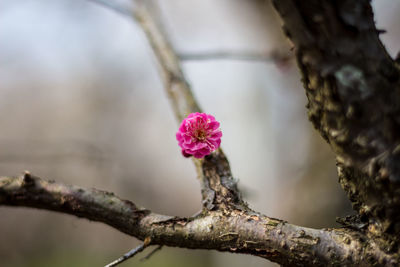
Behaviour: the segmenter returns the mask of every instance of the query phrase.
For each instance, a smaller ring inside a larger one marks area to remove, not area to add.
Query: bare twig
[[[148,237],[146,238],[145,238],[144,242],[135,248],[131,250],[116,260],[105,266],[106,267],[111,267],[116,266],[125,261],[129,259],[139,253],[143,251],[150,243],[151,239]]]
[[[157,251],[161,250],[163,246],[161,245],[158,246],[154,249],[147,255],[144,257],[140,259],[140,261],[144,261],[147,260],[154,255]]]
[[[219,51],[194,52],[180,53],[179,52],[178,56],[181,60],[188,61],[219,60],[232,60],[245,61],[266,62],[270,63],[283,62],[289,61],[292,57],[287,54],[282,52],[274,51],[270,53],[260,53],[248,51],[228,51],[223,50]]]
[[[116,266],[134,256],[145,249],[144,243],[143,243],[125,254],[116,260],[112,262],[109,264],[105,265],[105,267],[111,267]]]
[[[163,29],[151,15],[146,5],[142,4],[137,6],[132,15],[139,24],[145,33],[148,40],[159,63],[160,68],[159,68],[162,79],[163,77],[164,86],[169,97],[177,119],[179,122],[189,114],[195,112],[202,112],[197,102],[194,97],[189,85],[185,79],[180,64],[179,59],[172,48],[168,39],[167,39]]]

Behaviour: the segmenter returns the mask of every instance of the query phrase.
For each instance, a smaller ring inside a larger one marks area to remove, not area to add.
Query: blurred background
[[[0,175],[18,175],[25,170],[42,177],[64,183],[107,190],[156,212],[169,215],[189,216],[200,210],[200,188],[192,161],[182,157],[175,138],[177,125],[157,71],[157,62],[141,30],[135,22],[98,4],[85,0],[1,0],[0,6]],[[308,122],[305,109],[306,99],[294,60],[279,62],[261,59],[266,55],[277,52],[292,57],[291,45],[282,34],[279,20],[269,1],[251,0],[206,0],[200,1],[162,0],[152,2],[176,52],[186,57],[183,63],[184,72],[202,108],[220,121],[223,134],[222,145],[230,161],[234,176],[239,179],[239,186],[252,208],[267,215],[310,227],[336,227],[335,218],[351,213],[351,207],[337,181],[334,157],[327,145]],[[138,240],[102,224],[52,212],[23,208],[0,207],[0,266],[103,266],[139,244]],[[151,248],[134,259],[126,262],[124,266],[278,266],[265,260],[251,256],[196,250],[164,248],[147,261],[139,262],[140,258],[150,252]],[[378,27],[389,31],[381,38],[393,57],[400,49],[400,2],[388,0],[373,1]],[[216,52],[252,54],[253,60],[226,58],[189,59],[195,54],[209,55]],[[116,3],[130,6],[130,0]]]

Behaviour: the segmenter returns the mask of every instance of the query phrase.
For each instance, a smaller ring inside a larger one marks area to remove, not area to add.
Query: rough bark
[[[284,22],[284,31],[294,44],[298,63],[309,102],[307,106],[309,118],[337,155],[337,163],[340,183],[351,201],[368,233],[381,238],[382,244],[389,250],[398,251],[400,224],[400,80],[399,67],[390,57],[379,39],[379,32],[375,27],[372,9],[368,0],[356,1],[345,0],[331,1],[307,1],[283,0],[274,3]]]
[[[49,182],[26,173],[19,177],[0,177],[0,205],[32,207],[66,213],[105,223],[123,232],[152,244],[198,249],[210,249],[255,255],[288,266],[399,266],[398,238],[400,230],[399,221],[399,201],[400,168],[398,168],[399,137],[397,133],[400,103],[399,88],[399,68],[387,54],[379,40],[373,21],[372,11],[368,1],[309,1],[279,0],[275,4],[285,23],[284,29],[295,45],[297,58],[309,102],[308,107],[310,120],[332,147],[337,156],[340,182],[359,214],[359,218],[344,220],[346,227],[335,229],[312,229],[293,225],[281,220],[267,217],[251,210],[241,198],[227,160],[221,149],[203,159],[194,159],[202,189],[203,203],[202,213],[195,217],[183,218],[160,215],[117,197],[112,193]],[[158,60],[165,87],[178,121],[190,113],[200,111],[188,84],[185,80],[178,59],[162,31],[144,6],[138,5],[133,13],[119,7],[112,9],[136,19],[144,30]]]
[[[209,211],[192,218],[180,218],[156,214],[147,209],[141,208],[129,201],[120,199],[112,193],[94,189],[88,189],[51,182],[27,173],[19,177],[0,177],[0,205],[32,207],[66,213],[96,221],[105,223],[125,233],[143,240],[147,239],[148,244],[163,245],[196,249],[210,249],[256,255],[287,266],[300,266],[309,265],[320,266],[329,265],[333,266],[348,265],[371,265],[375,262],[389,266],[395,266],[398,259],[381,250],[375,242],[365,243],[367,236],[354,230],[348,229],[327,229],[319,230],[293,225],[281,220],[265,216],[247,209],[243,210],[231,208]]]

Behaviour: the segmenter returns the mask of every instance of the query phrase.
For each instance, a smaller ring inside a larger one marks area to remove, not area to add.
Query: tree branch
[[[379,32],[375,27],[372,9],[368,0],[355,1],[349,0],[324,1],[314,0],[309,1],[275,0],[274,3],[284,22],[283,30],[295,45],[297,59],[303,78],[304,85],[309,102],[308,107],[308,114],[315,127],[330,145],[336,155],[340,182],[359,214],[361,220],[368,223],[369,232],[379,238],[383,233],[382,244],[389,249],[397,250],[394,243],[399,243],[400,225],[400,109],[400,69],[388,54],[379,39]]]
[[[392,251],[386,246],[381,247],[381,241],[369,231],[347,228],[317,230],[298,226],[254,212],[242,201],[227,160],[222,151],[219,150],[202,160],[194,159],[202,186],[204,209],[200,215],[190,218],[180,218],[156,214],[129,201],[118,198],[112,193],[49,182],[26,173],[20,177],[0,177],[0,205],[25,206],[62,212],[104,223],[141,240],[150,240],[148,245],[163,245],[197,249],[209,249],[256,255],[287,266],[340,266],[344,265],[367,266],[373,265],[398,266],[400,254]],[[395,158],[394,149],[380,161],[376,159],[378,170],[373,169],[373,174],[379,174],[378,181],[369,180],[361,181],[364,174],[363,163],[370,164],[370,159],[391,148],[390,142],[397,141],[397,136],[385,135],[386,127],[394,127],[395,118],[381,122],[377,119],[387,119],[385,111],[396,116],[397,93],[388,94],[395,97],[387,110],[373,107],[374,100],[369,97],[376,96],[379,101],[387,100],[376,88],[381,81],[384,93],[391,93],[387,84],[398,84],[395,71],[389,58],[376,46],[379,41],[370,31],[371,17],[366,18],[356,12],[371,11],[367,1],[357,1],[354,5],[361,5],[361,9],[341,9],[344,4],[351,5],[351,1],[337,1],[338,11],[330,1],[310,1],[306,2],[283,0],[275,2],[286,23],[286,32],[291,35],[297,48],[298,61],[303,74],[305,85],[310,102],[310,117],[338,155],[341,181],[358,209],[373,208],[365,213],[377,220],[378,230],[382,229],[383,221],[379,219],[384,217],[398,219],[398,200],[392,200],[398,187],[388,184],[396,181],[396,169],[390,164]],[[161,29],[156,23],[144,5],[138,5],[131,16],[137,20],[145,32],[158,60],[165,87],[179,122],[190,113],[200,111],[188,84],[184,78],[178,59]],[[377,142],[376,146],[361,141],[362,150],[353,144],[358,136],[366,138],[375,137]],[[360,64],[377,62],[380,67],[369,69]],[[383,198],[383,208],[379,210],[375,200],[377,196]],[[379,124],[369,135],[365,131],[373,122]],[[367,42],[367,50],[356,50],[361,41]],[[358,113],[372,115],[372,122],[359,117]],[[308,20],[321,20],[327,22],[320,27]],[[376,118],[363,107],[364,104],[378,114]],[[385,216],[381,217],[374,212],[383,210]],[[384,166],[390,174],[385,181]],[[377,78],[373,78],[375,71],[381,71]],[[353,55],[361,51],[362,56]],[[339,21],[336,14],[342,15]],[[348,44],[354,41],[356,46]],[[337,58],[337,64],[331,64]],[[396,229],[398,220],[394,220]],[[345,51],[350,45],[350,52]],[[119,8],[113,9],[121,13]],[[363,29],[363,35],[358,34]]]
[[[175,116],[179,123],[188,115],[195,112],[202,112],[194,97],[189,84],[185,79],[180,64],[179,59],[172,48],[162,28],[151,15],[145,5],[138,5],[134,11],[133,15],[143,29],[152,48],[158,60],[160,68],[160,72],[163,79],[164,85],[172,106],[175,112]],[[193,159],[196,166],[198,176],[202,186],[202,196],[204,209],[210,210],[218,208],[227,208],[231,206],[240,207],[247,210],[247,206],[242,200],[236,182],[231,173],[229,163],[222,150],[223,149],[219,149],[215,152],[203,159]]]
[[[99,0],[88,0],[94,2],[130,18],[135,20],[142,28],[153,51],[159,63],[159,70],[168,96],[176,118],[179,124],[189,113],[202,112],[191,90],[190,86],[184,77],[178,57],[172,48],[168,39],[162,27],[150,13],[145,3],[141,1],[133,1],[136,7],[132,9],[117,4],[113,1]],[[248,209],[247,205],[241,198],[240,192],[237,187],[237,181],[233,178],[228,161],[220,147],[217,151],[208,156],[203,159],[192,158],[196,168],[197,174],[201,184],[203,207],[204,211],[220,208],[228,208],[233,206],[243,209]]]
[[[0,177],[0,205],[19,206],[24,206],[50,210],[70,214],[91,220],[105,223],[120,231],[146,241],[148,245],[163,245],[196,249],[209,249],[256,255],[284,265],[301,266],[312,264],[316,266],[322,266],[326,265],[337,266],[345,264],[368,265],[373,261],[383,263],[389,266],[394,266],[398,259],[380,250],[372,240],[366,247],[363,240],[368,237],[349,229],[333,229],[317,230],[293,225],[286,222],[249,211],[233,210],[220,210],[212,211],[194,218],[182,218],[159,215],[140,207],[129,201],[120,199],[112,193],[93,189],[88,189],[47,181],[26,173],[19,177]]]
[[[215,50],[217,51],[197,52],[179,53],[178,56],[180,60],[186,61],[195,60],[193,61],[204,60],[229,60],[252,61],[258,62],[279,63],[288,62],[292,58],[289,54],[278,51],[273,51],[269,53],[260,53],[248,51],[235,51]]]

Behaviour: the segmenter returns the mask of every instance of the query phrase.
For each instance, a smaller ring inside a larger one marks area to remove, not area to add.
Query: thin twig
[[[116,260],[105,266],[106,267],[111,267],[116,266],[132,257],[141,252],[147,247],[150,242],[148,238],[146,238],[142,244],[136,247],[125,254]]]
[[[173,50],[162,28],[150,14],[144,3],[140,1],[131,1],[135,4],[135,8],[129,8],[118,4],[114,1],[100,0],[87,0],[89,1],[110,9],[129,18],[134,20],[140,25],[146,36],[160,65],[160,72],[167,92],[170,98],[176,117],[179,122],[190,113],[201,111],[192,93],[189,85],[186,81],[180,66],[179,58],[178,57]]]
[[[276,51],[269,53],[260,53],[249,51],[226,51],[222,50],[220,51],[194,52],[195,53],[179,53],[178,56],[181,60],[186,61],[193,61],[216,60],[230,60],[247,61],[266,62],[270,63],[274,63],[278,61],[285,61],[290,59],[290,56]]]
[[[200,107],[195,99],[190,87],[185,78],[181,67],[179,59],[171,45],[161,24],[156,18],[152,16],[145,4],[137,4],[132,15],[143,30],[152,49],[159,63],[159,71],[163,81],[165,88],[170,100],[173,109],[178,122],[181,122],[188,114],[201,111]]]
[[[149,254],[144,257],[140,259],[140,261],[144,261],[147,260],[152,256],[158,251],[162,249],[162,247],[164,246],[160,245],[158,246],[149,253]]]

